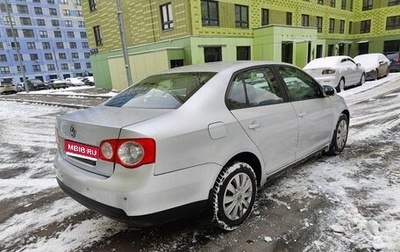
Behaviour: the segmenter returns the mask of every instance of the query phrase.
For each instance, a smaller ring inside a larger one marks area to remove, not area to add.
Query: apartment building
[[[45,81],[54,78],[63,78],[87,75],[92,73],[90,59],[90,52],[88,40],[83,17],[82,4],[81,0],[0,0],[0,81],[11,81],[14,83],[22,82],[23,73],[19,62],[18,51],[20,56],[25,74],[27,79],[38,79]]]
[[[138,0],[134,1],[121,1],[124,31],[132,76],[135,81],[155,72],[178,66],[215,61],[258,60],[284,61],[303,67],[306,63],[315,58],[333,55],[347,55],[354,56],[362,53],[375,52],[386,52],[400,50],[400,0],[219,0]],[[117,18],[117,1],[89,0],[82,3],[88,35],[90,47],[95,54],[91,56],[93,72],[96,77],[96,86],[121,89],[127,86],[125,66],[120,35],[120,23]]]

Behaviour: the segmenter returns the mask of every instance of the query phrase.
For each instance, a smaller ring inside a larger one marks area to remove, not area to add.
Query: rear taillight
[[[105,140],[100,143],[100,159],[111,162],[114,162],[123,166],[127,168],[135,168],[140,166],[144,164],[155,163],[155,140],[148,138],[141,138],[139,139],[115,139]]]
[[[322,74],[334,74],[335,72],[335,70],[333,69],[326,69],[322,71]]]

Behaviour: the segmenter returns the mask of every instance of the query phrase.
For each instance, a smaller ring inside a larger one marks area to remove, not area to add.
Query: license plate
[[[65,139],[64,145],[64,149],[67,155],[79,157],[88,159],[93,160],[97,160],[99,157],[99,148],[97,147],[79,143],[66,140]]]

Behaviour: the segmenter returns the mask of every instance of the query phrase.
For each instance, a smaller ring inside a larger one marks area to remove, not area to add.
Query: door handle
[[[298,115],[298,117],[302,118],[307,114],[304,112],[300,112]]]
[[[250,129],[256,130],[257,129],[261,127],[261,124],[258,122],[255,121],[251,123],[248,127]]]

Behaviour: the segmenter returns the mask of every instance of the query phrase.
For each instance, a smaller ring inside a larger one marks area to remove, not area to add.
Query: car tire
[[[345,147],[347,141],[349,126],[349,121],[347,115],[343,114],[341,114],[337,123],[327,154],[333,156],[337,155],[343,151]]]
[[[344,91],[345,87],[345,81],[344,77],[342,77],[339,82],[336,88],[336,89],[338,93],[342,91]]]
[[[256,195],[257,186],[256,181],[256,176],[252,167],[248,164],[244,162],[235,162],[225,166],[217,178],[212,191],[212,208],[213,216],[212,223],[219,228],[228,231],[238,228],[249,216],[253,208]]]

